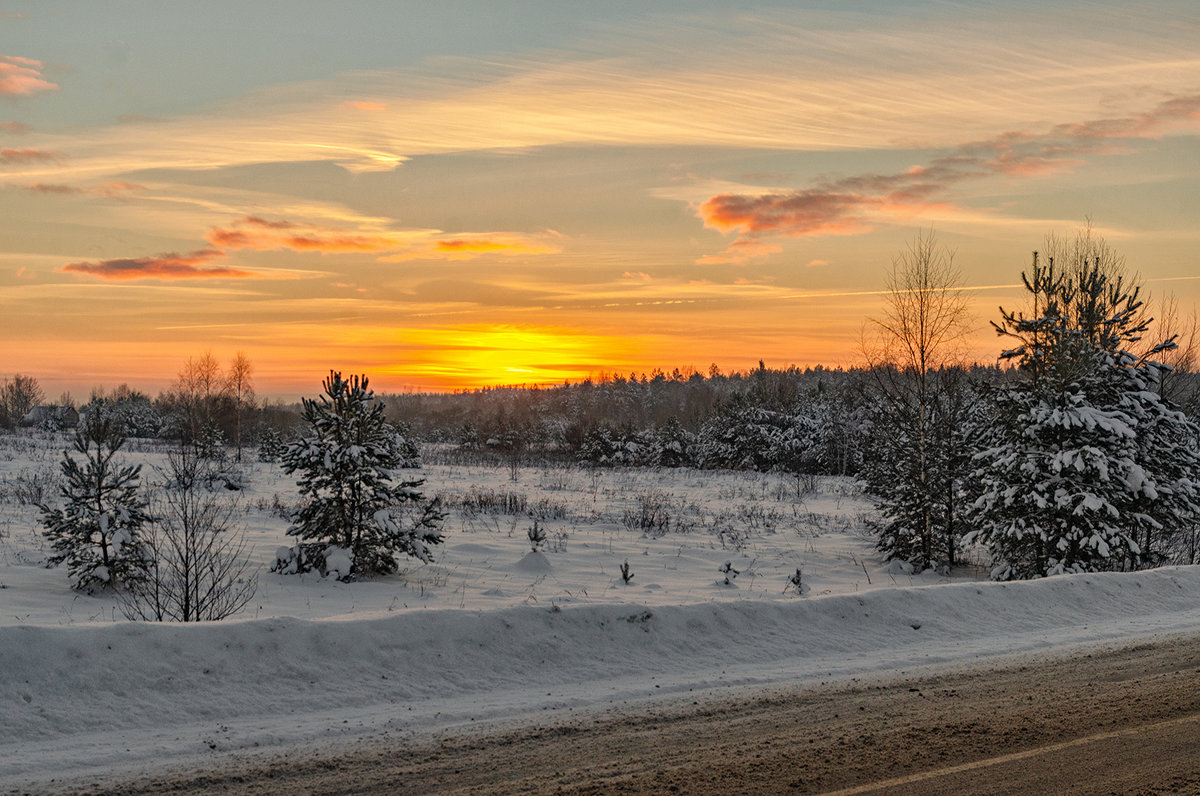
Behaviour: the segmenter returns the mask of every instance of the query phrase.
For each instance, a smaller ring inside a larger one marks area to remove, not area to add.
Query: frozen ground
[[[239,619],[201,626],[128,624],[112,600],[73,594],[61,569],[47,569],[29,492],[50,486],[61,446],[0,436],[0,786],[8,788],[101,770],[139,768],[300,744],[346,741],[372,734],[448,732],[476,722],[513,720],[739,685],[806,682],[1146,635],[1200,630],[1200,568],[1064,577],[1022,584],[992,584],[967,573],[951,578],[889,574],[881,568],[862,529],[870,508],[850,481],[821,479],[815,493],[796,497],[795,481],[769,475],[683,471],[522,469],[514,482],[508,469],[437,464],[425,468],[429,494],[441,494],[452,509],[438,562],[371,582],[346,584],[311,576],[278,576],[265,571],[276,547],[288,541],[275,505],[295,501],[294,486],[272,465],[247,465],[248,487],[239,499],[259,570],[259,595]],[[671,517],[665,528],[642,531],[631,519],[656,506]],[[543,552],[531,557],[527,531],[537,514],[549,537]],[[131,452],[151,477],[163,454],[149,449]],[[805,597],[783,589],[798,566],[804,572]],[[741,573],[727,586],[719,569],[727,560]],[[618,573],[626,560],[635,574],[627,586]]]

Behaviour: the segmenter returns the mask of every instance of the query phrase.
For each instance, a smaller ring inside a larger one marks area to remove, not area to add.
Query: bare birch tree
[[[863,346],[874,376],[883,447],[868,478],[881,502],[884,518],[880,528],[879,548],[890,558],[903,559],[923,568],[941,560],[953,565],[956,544],[953,496],[936,494],[954,486],[934,473],[938,458],[954,451],[934,451],[934,423],[955,422],[939,404],[940,380],[947,378],[946,368],[956,361],[966,329],[967,309],[953,252],[938,243],[933,232],[920,232],[892,262],[881,317],[870,319],[876,333],[874,346]],[[937,525],[945,524],[943,549],[936,549]]]
[[[243,440],[243,423],[247,411],[252,409],[255,395],[252,380],[253,366],[245,353],[238,351],[227,370],[227,390],[233,402],[234,419],[234,442],[236,449],[236,460],[240,462],[242,458]]]

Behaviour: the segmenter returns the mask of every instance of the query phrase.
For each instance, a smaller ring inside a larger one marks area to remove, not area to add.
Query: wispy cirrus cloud
[[[412,156],[487,150],[515,150],[562,145],[641,146],[718,146],[815,151],[949,147],[1005,129],[1030,127],[1055,118],[1084,118],[1098,107],[1129,108],[1151,86],[1162,96],[1195,91],[1200,23],[1189,17],[1152,18],[1112,2],[1092,10],[955,8],[937,18],[890,18],[885,30],[854,14],[781,11],[732,15],[719,26],[687,16],[673,18],[658,28],[613,29],[571,50],[486,59],[444,58],[405,70],[349,72],[330,80],[274,86],[201,115],[120,124],[59,143],[74,161],[60,166],[116,174],[138,168],[210,169],[267,162],[333,162],[355,172],[392,170]]]
[[[42,73],[44,66],[42,62],[34,59],[17,56],[0,55],[0,96],[30,96],[43,91],[57,90],[60,86],[45,79]]]
[[[951,153],[896,173],[859,175],[818,181],[814,186],[797,190],[748,193],[717,193],[698,203],[695,211],[706,227],[738,236],[723,253],[702,257],[698,263],[737,263],[779,252],[778,246],[764,243],[763,238],[784,237],[795,238],[859,234],[899,219],[907,220],[933,212],[955,214],[954,190],[960,183],[992,177],[1025,178],[1070,171],[1087,162],[1086,158],[1125,151],[1119,144],[1136,139],[1157,138],[1169,133],[1200,133],[1200,95],[1169,99],[1144,112],[1129,116],[1058,125],[1045,134],[1010,132],[958,146]]]
[[[109,181],[100,183],[80,186],[62,183],[44,183],[40,182],[11,185],[7,187],[44,195],[55,195],[66,196],[87,195],[107,197],[118,197],[145,190],[144,186],[138,184],[119,181]]]
[[[98,277],[107,280],[157,279],[162,280],[238,278],[247,278],[261,275],[253,272],[212,263],[224,259],[225,253],[219,249],[206,248],[183,254],[167,253],[143,258],[121,258],[88,262],[70,263],[62,267],[59,271]]]
[[[382,262],[397,262],[420,259],[470,259],[485,255],[530,255],[556,253],[562,250],[559,234],[552,232],[531,235],[503,232],[450,234],[430,229],[403,230],[381,229],[349,230],[282,220],[271,220],[256,216],[246,216],[229,226],[211,229],[207,238],[213,246],[263,251],[280,250],[321,253],[376,254]]]

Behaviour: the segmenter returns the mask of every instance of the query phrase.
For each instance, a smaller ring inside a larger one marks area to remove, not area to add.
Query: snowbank
[[[516,716],[550,708],[572,708],[723,685],[797,682],[1147,634],[1200,630],[1200,566],[1135,573],[1067,576],[1025,583],[969,583],[770,602],[725,602],[676,606],[604,605],[511,608],[498,611],[425,611],[367,620],[323,621],[280,619],[189,626],[133,624],[73,627],[0,626],[0,784],[67,768],[174,755],[316,740],[344,724],[364,731],[413,729]]]

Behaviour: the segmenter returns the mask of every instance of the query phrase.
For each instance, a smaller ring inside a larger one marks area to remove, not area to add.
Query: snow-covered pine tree
[[[788,425],[789,418],[785,414],[765,409],[751,403],[744,395],[736,397],[711,416],[703,425],[698,436],[696,457],[700,466],[709,469],[744,469],[768,472],[775,467],[774,454],[778,452],[784,428]]]
[[[659,460],[660,464],[665,467],[682,467],[689,466],[692,462],[692,452],[695,445],[695,435],[685,429],[676,415],[672,415],[667,420],[657,431],[657,444],[660,451]]]
[[[437,500],[428,503],[420,489],[424,479],[392,482],[392,471],[406,465],[408,454],[404,440],[383,418],[383,405],[376,401],[365,376],[343,379],[340,373],[331,371],[319,400],[305,399],[303,417],[312,427],[309,435],[287,446],[281,459],[286,473],[302,473],[298,484],[304,501],[287,533],[300,538],[297,559],[290,564],[297,570],[323,568],[329,557],[349,557],[349,572],[337,568],[342,577],[365,573],[391,573],[398,567],[396,555],[409,555],[428,563],[432,558],[430,547],[442,541],[441,522],[443,516]]]
[[[1032,314],[1004,312],[996,330],[1019,343],[1001,356],[1018,362],[1020,379],[995,391],[995,423],[976,462],[976,499],[970,509],[975,530],[968,537],[988,546],[996,563],[993,578],[1028,578],[1060,573],[1113,569],[1146,564],[1157,542],[1160,546],[1195,522],[1200,502],[1194,477],[1200,470],[1195,427],[1150,389],[1155,369],[1151,357],[1174,344],[1168,339],[1140,359],[1129,352],[1148,326],[1136,287],[1127,287],[1110,250],[1087,233],[1076,242],[1076,252],[1087,253],[1064,268],[1039,264],[1035,253],[1032,273],[1022,277],[1034,301]]]
[[[785,415],[785,423],[778,436],[774,439],[775,447],[770,456],[776,469],[792,476],[796,479],[796,495],[800,498],[805,475],[814,475],[821,471],[820,455],[823,438],[823,430],[817,417],[808,407],[797,406],[794,411]]]
[[[64,451],[61,469],[64,480],[59,492],[65,503],[59,507],[39,505],[44,532],[54,551],[49,560],[53,565],[66,562],[73,587],[86,590],[117,584],[141,577],[145,567],[145,554],[138,534],[142,526],[149,518],[138,492],[141,466],[121,465],[115,458],[125,441],[117,420],[100,411],[87,414],[75,434],[73,448],[84,459],[82,464],[68,451]]]

